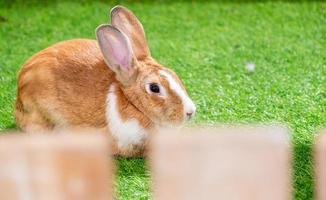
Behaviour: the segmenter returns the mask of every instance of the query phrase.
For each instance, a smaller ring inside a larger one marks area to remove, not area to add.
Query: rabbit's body
[[[156,62],[150,55],[141,24],[131,12],[122,7],[115,7],[111,12],[112,24],[116,26],[102,25],[97,30],[97,40],[78,39],[61,42],[51,46],[37,53],[24,64],[18,78],[18,91],[16,103],[15,115],[18,126],[24,131],[33,132],[63,128],[75,128],[84,127],[101,129],[113,139],[114,153],[129,156],[141,155],[145,146],[147,136],[159,128],[166,126],[177,125],[188,120],[195,111],[195,106],[188,96],[180,80],[175,73]]]
[[[111,83],[115,81],[114,74],[106,65],[97,43],[95,40],[72,40],[56,44],[40,52],[27,61],[19,74],[16,116],[18,124],[22,129],[34,131],[39,128],[72,125],[81,125],[101,128],[106,126],[105,113],[105,108],[106,94]]]
[[[115,148],[117,154],[127,155],[132,154],[139,154],[143,147],[143,143],[146,133],[145,129],[150,129],[151,121],[141,113],[131,104],[125,98],[119,87],[119,82],[115,79],[114,72],[106,65],[96,40],[77,39],[58,43],[47,48],[41,51],[28,60],[21,70],[18,83],[18,93],[16,103],[16,120],[19,127],[26,132],[35,132],[52,129],[71,127],[89,127],[103,129],[106,131],[111,131],[107,127],[110,115],[115,120],[111,127],[115,129],[112,132],[120,139],[121,149]],[[111,91],[109,91],[111,85]]]

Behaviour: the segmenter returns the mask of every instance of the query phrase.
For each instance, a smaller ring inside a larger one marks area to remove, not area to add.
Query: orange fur
[[[83,40],[79,39],[59,43],[48,48],[40,52],[27,61],[20,73],[18,79],[18,90],[16,115],[17,123],[22,129],[26,129],[30,124],[28,117],[34,113],[40,114],[38,123],[44,126],[63,125],[67,124],[72,125],[82,125],[94,127],[103,127],[106,125],[104,112],[105,106],[105,95],[109,86],[114,80],[113,72],[108,68],[104,62],[95,40]],[[58,113],[57,117],[54,113]]]

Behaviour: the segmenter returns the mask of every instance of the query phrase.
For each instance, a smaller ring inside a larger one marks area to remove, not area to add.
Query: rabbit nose
[[[193,113],[194,112],[188,112],[185,114],[189,117],[191,117]]]
[[[187,119],[188,120],[192,118],[195,114],[196,110],[196,107],[190,99],[190,103],[185,106],[185,116]]]
[[[186,113],[187,119],[190,120],[193,116],[195,112],[196,111],[189,111],[187,112]]]

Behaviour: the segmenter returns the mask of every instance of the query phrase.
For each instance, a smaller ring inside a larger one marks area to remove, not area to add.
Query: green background
[[[168,1],[146,2],[81,1],[0,1],[0,130],[15,128],[12,109],[16,93],[16,74],[26,59],[38,51],[58,41],[76,38],[95,38],[94,30],[100,24],[109,22],[108,12],[116,4],[124,5],[133,11],[143,23],[153,56],[161,63],[175,70],[184,82],[189,94],[197,105],[198,113],[193,123],[268,123],[281,122],[291,129],[293,149],[293,182],[295,199],[313,199],[313,190],[312,143],[317,132],[326,122],[325,108],[326,46],[326,3],[321,1],[282,1],[272,2],[250,1]],[[118,199],[150,199],[150,178],[143,159],[116,159],[118,166],[118,172],[116,183],[116,194]],[[244,67],[248,63],[255,63],[255,71],[250,72]]]

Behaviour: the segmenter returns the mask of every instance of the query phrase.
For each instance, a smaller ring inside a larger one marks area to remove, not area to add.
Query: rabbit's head
[[[96,33],[98,42],[105,61],[108,66],[115,74],[116,78],[119,82],[119,86],[127,99],[132,104],[147,117],[157,125],[164,126],[177,125],[189,120],[195,113],[196,107],[188,95],[179,77],[171,70],[162,66],[152,58],[147,44],[144,31],[141,24],[132,12],[121,6],[117,6],[111,10],[111,19],[112,25],[102,25],[97,28]]]

